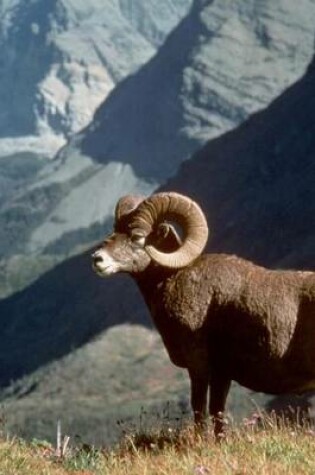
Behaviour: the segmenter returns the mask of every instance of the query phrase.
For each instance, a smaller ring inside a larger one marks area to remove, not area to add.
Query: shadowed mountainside
[[[176,177],[168,182],[164,189],[174,189],[195,197],[207,212],[208,221],[212,234],[209,245],[211,250],[236,253],[268,266],[291,267],[315,269],[315,91],[315,65],[313,60],[304,77],[286,91],[265,110],[256,114],[238,128],[210,142],[193,157],[191,161],[185,163]]]
[[[37,368],[68,353],[92,339],[101,332],[113,326],[125,323],[136,323],[151,327],[151,323],[136,287],[129,278],[122,276],[104,281],[94,274],[91,268],[91,259],[89,252],[68,260],[48,272],[28,288],[0,302],[1,331],[0,336],[1,341],[0,360],[1,373],[0,378],[0,386],[7,385],[11,381],[33,371]],[[136,301],[136,305],[131,304]]]

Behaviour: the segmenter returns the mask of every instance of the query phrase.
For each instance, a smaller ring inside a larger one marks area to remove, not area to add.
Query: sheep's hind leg
[[[224,427],[224,413],[227,396],[230,388],[231,382],[228,378],[223,377],[212,374],[210,388],[210,401],[209,408],[210,416],[212,416],[214,427],[214,433],[216,441],[220,441],[224,438],[225,434]]]

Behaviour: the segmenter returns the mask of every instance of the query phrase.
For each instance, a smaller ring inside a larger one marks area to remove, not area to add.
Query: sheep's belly
[[[315,389],[315,379],[313,380],[308,382],[300,386],[292,392],[300,393],[301,391],[301,393],[309,391],[314,391]]]
[[[315,381],[314,377],[310,378],[289,374],[287,372],[279,370],[272,370],[266,366],[265,369],[265,374],[256,367],[256,371],[249,371],[247,367],[247,373],[244,371],[233,371],[233,379],[243,386],[255,391],[272,394],[299,393],[315,390]]]

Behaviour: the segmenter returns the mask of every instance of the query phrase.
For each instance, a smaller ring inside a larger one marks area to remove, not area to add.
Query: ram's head
[[[170,268],[182,268],[193,262],[202,252],[206,244],[208,236],[208,227],[204,214],[198,205],[191,199],[174,192],[158,193],[146,199],[140,196],[127,195],[118,201],[115,212],[114,232],[106,238],[93,254],[93,268],[100,276],[107,276],[117,272],[139,273],[145,270],[151,263]],[[181,238],[177,232],[174,225],[179,227],[181,231]]]

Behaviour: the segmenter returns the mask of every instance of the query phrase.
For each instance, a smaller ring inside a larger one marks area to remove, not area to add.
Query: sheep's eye
[[[138,247],[144,247],[145,243],[145,237],[141,235],[140,235],[135,234],[131,236],[131,240],[134,245]]]

